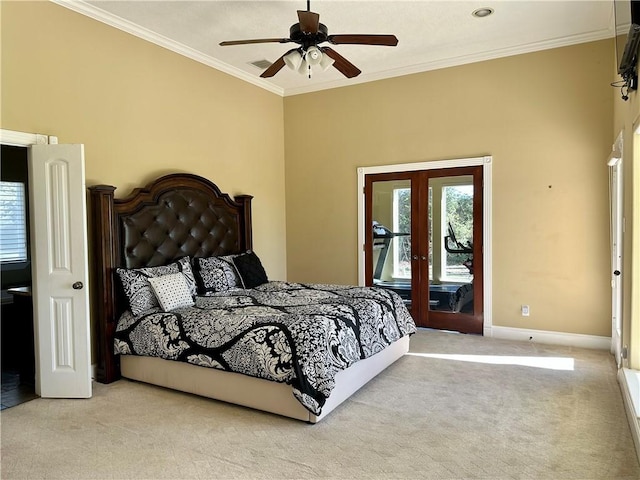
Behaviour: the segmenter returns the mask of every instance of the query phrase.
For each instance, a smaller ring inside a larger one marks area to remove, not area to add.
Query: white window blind
[[[0,181],[0,262],[19,262],[27,260],[26,213],[25,184],[20,182],[12,182]]]

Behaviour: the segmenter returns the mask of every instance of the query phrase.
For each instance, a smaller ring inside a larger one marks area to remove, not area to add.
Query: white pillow
[[[175,273],[158,277],[150,278],[148,280],[157,298],[160,305],[164,311],[169,311],[181,307],[195,305],[185,277],[182,273]]]

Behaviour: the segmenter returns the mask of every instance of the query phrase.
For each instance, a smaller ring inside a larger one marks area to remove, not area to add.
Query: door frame
[[[47,135],[0,129],[0,144],[23,147],[27,148],[33,145],[44,145],[50,143],[49,137]],[[33,328],[34,335],[35,369],[35,391],[39,396],[40,392],[41,374],[39,364],[38,326],[34,316],[34,323]],[[37,300],[34,293],[32,301],[35,304]],[[51,143],[57,143],[57,137],[52,137],[55,140]]]
[[[611,351],[619,368],[622,364],[622,339],[623,319],[622,315],[623,297],[623,272],[623,202],[623,135],[621,131],[613,145],[611,154],[608,160],[609,180],[610,246],[612,301],[612,310],[611,314],[612,322]],[[613,274],[617,271],[618,275]]]
[[[0,129],[0,144],[23,147],[27,148],[34,145],[53,145],[58,144],[58,138],[54,136]],[[39,333],[39,323],[35,321],[36,317],[34,308],[34,346],[36,358],[35,367],[35,386],[36,394],[41,395],[41,378],[42,372],[40,368]],[[35,263],[32,263],[32,279],[36,277],[38,273],[42,276],[48,272],[33,272],[33,268],[37,268]],[[32,299],[34,307],[39,300],[37,290],[34,290]],[[90,347],[90,324],[87,333],[87,342]],[[93,372],[93,366],[89,362],[89,371]],[[31,218],[34,212],[30,212]],[[89,357],[91,352],[89,347]],[[28,220],[32,222],[33,218]]]
[[[484,317],[483,332],[484,336],[491,336],[492,326],[492,198],[492,156],[477,157],[430,161],[402,164],[362,167],[357,167],[358,189],[358,241],[357,245],[358,253],[358,282],[361,287],[365,285],[365,271],[366,267],[365,256],[365,242],[367,230],[365,223],[365,175],[373,174],[388,173],[476,166],[483,166],[483,275],[484,279],[483,292]]]

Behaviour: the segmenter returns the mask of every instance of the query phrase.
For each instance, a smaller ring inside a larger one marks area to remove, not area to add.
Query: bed
[[[135,190],[126,198],[114,198],[115,187],[106,185],[89,186],[93,276],[93,314],[97,321],[97,381],[108,384],[122,377],[204,396],[313,423],[317,423],[367,382],[406,353],[415,326],[399,295],[381,288],[293,283],[268,279],[252,244],[251,195],[228,196],[209,180],[192,174],[169,174]],[[133,287],[143,273],[147,281],[144,288]],[[140,294],[150,285],[155,295]],[[157,303],[148,306],[149,298]]]

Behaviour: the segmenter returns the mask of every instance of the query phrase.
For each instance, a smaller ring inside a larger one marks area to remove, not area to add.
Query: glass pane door
[[[366,175],[364,188],[365,204],[365,228],[370,229],[365,236],[364,252],[366,284],[393,290],[401,296],[419,326],[471,333],[483,333],[482,296],[483,281],[482,236],[482,166],[468,167]]]
[[[411,309],[412,289],[411,239],[411,179],[402,179],[399,180],[372,181],[372,190],[371,225],[373,238],[372,242],[371,269],[373,276],[373,285],[379,286],[393,290],[401,296],[407,306]]]
[[[474,232],[474,175],[461,175],[429,178],[429,206],[428,210],[429,246],[429,310],[452,313],[473,313],[474,250],[473,246]]]

